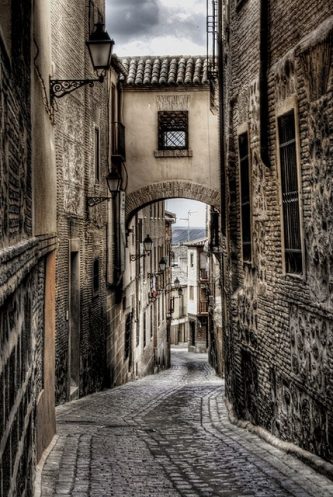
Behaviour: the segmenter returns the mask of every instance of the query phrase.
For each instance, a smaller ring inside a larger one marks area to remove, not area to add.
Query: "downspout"
[[[259,80],[260,108],[260,153],[262,162],[269,167],[270,165],[268,145],[268,132],[269,126],[268,103],[268,66],[269,50],[268,46],[269,24],[268,20],[269,10],[269,0],[260,0],[260,59]]]

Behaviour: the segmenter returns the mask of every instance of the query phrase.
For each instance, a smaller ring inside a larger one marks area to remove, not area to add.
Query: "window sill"
[[[175,158],[190,157],[194,156],[192,150],[183,150],[179,149],[177,150],[158,150],[154,151],[154,154],[155,158],[169,158],[173,157]]]

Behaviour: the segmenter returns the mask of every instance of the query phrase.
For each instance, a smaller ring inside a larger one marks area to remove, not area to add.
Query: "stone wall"
[[[332,140],[332,35],[333,25],[329,3],[325,0],[314,3],[305,0],[288,2],[281,0],[269,3],[267,25],[268,58],[260,49],[260,15],[261,3],[257,0],[246,0],[238,8],[230,1],[230,39],[226,47],[227,58],[226,71],[227,98],[226,102],[228,195],[228,265],[232,271],[228,283],[232,289],[229,310],[229,325],[224,331],[227,394],[239,416],[262,426],[281,438],[332,461],[333,455],[332,431],[333,383],[331,343],[333,336],[332,282],[330,276],[332,269],[332,162],[329,158],[329,144]],[[278,114],[295,108],[303,246],[303,271],[301,275],[286,274],[284,266],[276,121]],[[252,259],[249,264],[242,261],[238,147],[238,134],[248,130],[251,178],[252,238]],[[268,142],[268,160],[263,159],[260,106],[265,104],[260,70],[267,60]]]

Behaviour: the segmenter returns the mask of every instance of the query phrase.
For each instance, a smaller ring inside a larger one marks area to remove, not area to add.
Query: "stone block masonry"
[[[332,353],[333,333],[332,268],[332,237],[333,229],[331,211],[333,162],[329,158],[329,144],[332,140],[331,116],[333,95],[332,48],[333,17],[330,2],[284,1],[268,2],[268,17],[261,19],[263,3],[256,0],[229,3],[230,21],[230,40],[227,44],[226,84],[227,92],[226,121],[229,126],[226,138],[228,159],[228,245],[230,274],[226,271],[230,287],[229,324],[224,330],[227,395],[239,417],[260,425],[279,437],[328,460],[333,461],[333,400]],[[299,217],[302,264],[301,271],[288,270],[286,263],[281,186],[281,166],[277,124],[279,117],[293,111],[295,118],[296,164],[299,194]],[[247,132],[249,143],[252,260],[244,261],[242,251],[242,227],[240,174],[238,136]],[[267,124],[268,160],[263,157],[263,138],[260,108],[267,101]],[[265,46],[260,43],[260,25],[264,22],[267,27]],[[262,65],[266,64],[267,84],[265,88],[260,77]]]

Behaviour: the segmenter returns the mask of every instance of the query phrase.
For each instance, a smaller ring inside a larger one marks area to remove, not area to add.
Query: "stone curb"
[[[56,444],[58,439],[58,435],[54,435],[49,445],[44,451],[42,456],[36,468],[35,476],[34,487],[33,497],[41,497],[42,485],[42,474],[43,468],[50,453]]]
[[[333,465],[316,455],[299,447],[292,443],[283,441],[270,433],[270,432],[260,426],[254,425],[249,421],[239,419],[236,415],[232,404],[225,398],[224,398],[229,420],[233,424],[240,428],[248,430],[250,432],[255,434],[271,445],[283,451],[296,457],[308,465],[321,474],[333,481]]]

